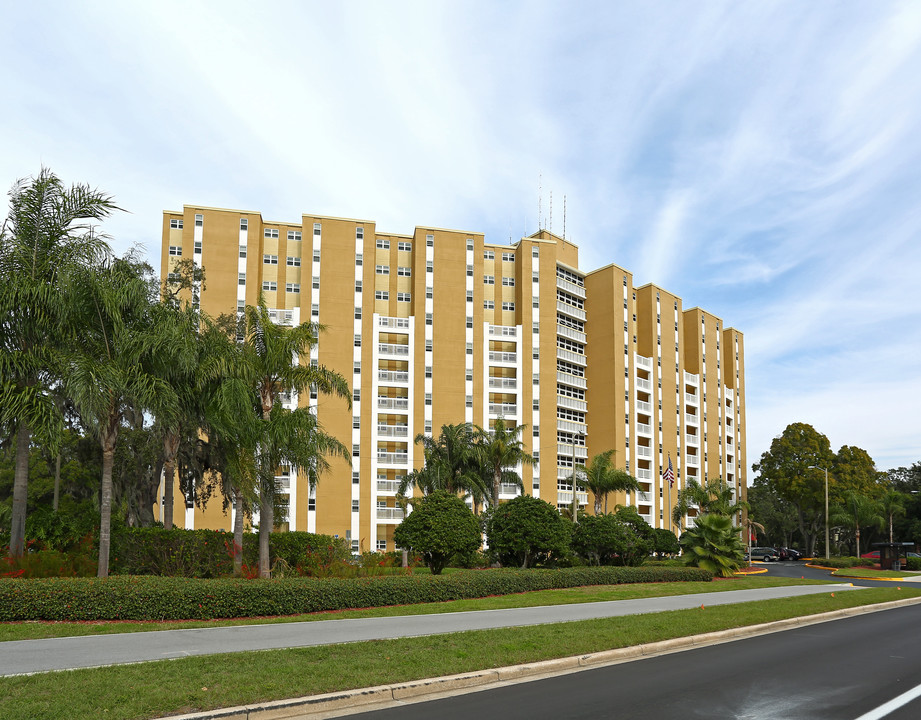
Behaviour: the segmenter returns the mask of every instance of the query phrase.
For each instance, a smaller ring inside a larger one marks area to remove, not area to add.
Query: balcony
[[[579,460],[583,461],[587,459],[587,448],[584,446],[573,445],[565,443],[558,443],[557,453],[559,457],[572,458],[573,454],[575,450],[575,457]]]
[[[380,521],[391,522],[401,522],[405,517],[405,512],[402,508],[396,507],[376,507],[376,519]]]
[[[576,410],[582,412],[587,412],[587,405],[586,401],[568,397],[566,396],[557,396],[557,406]]]
[[[637,446],[636,451],[637,456],[641,458],[650,459],[653,457],[653,451],[651,447],[643,446]]]
[[[733,461],[729,461],[727,460],[725,464],[725,471],[730,473],[735,471],[735,464]]]
[[[488,355],[488,359],[490,363],[513,364],[517,363],[517,352],[506,352],[490,351]]]
[[[518,406],[514,404],[502,403],[489,403],[489,413],[493,415],[502,415],[508,417],[517,415]]]
[[[391,383],[409,383],[409,373],[405,371],[396,371],[378,370],[378,379],[380,382]]]
[[[699,456],[695,455],[688,455],[686,459],[686,463],[689,467],[693,467],[697,468],[700,465],[699,460]]]
[[[585,389],[587,385],[585,377],[573,375],[565,372],[557,371],[557,381],[575,387]]]
[[[394,425],[380,424],[378,427],[378,435],[382,437],[405,438],[408,436],[408,425]]]
[[[558,300],[557,303],[557,311],[582,321],[586,321],[586,314],[584,310]]]
[[[586,296],[584,287],[559,277],[556,277],[556,287],[574,296],[584,299]]]
[[[377,462],[381,465],[400,465],[405,466],[409,461],[408,453],[404,452],[391,452],[379,451],[377,454]]]
[[[695,414],[685,414],[685,422],[690,425],[697,426],[699,425],[699,417]]]
[[[378,402],[378,409],[408,410],[409,404],[408,398],[397,397],[395,398],[378,396],[377,400]]]
[[[684,394],[686,404],[697,406],[699,403],[699,397],[695,394],[686,393]]]
[[[378,494],[384,494],[395,495],[398,491],[400,485],[400,481],[394,480],[376,480],[376,487]]]
[[[696,387],[699,385],[699,375],[689,373],[685,371],[683,374],[685,384],[690,385]]]
[[[573,494],[571,490],[569,491],[558,490],[557,504],[571,507],[573,499]],[[588,496],[587,492],[577,492],[576,495],[577,501],[580,506],[584,506],[588,505]]]
[[[637,378],[634,380],[637,389],[647,392],[651,392],[652,386],[651,381],[647,379],[641,378]]]
[[[639,516],[649,524],[651,525],[653,521],[652,519],[652,515],[651,514],[647,514],[639,513]]]
[[[585,356],[586,355],[577,353],[561,348],[557,347],[557,358],[583,367],[587,364]]]
[[[695,434],[686,434],[686,444],[695,447],[699,447],[699,436]]]
[[[410,318],[387,317],[383,316],[378,319],[379,327],[402,330],[408,330],[410,326]]]
[[[380,355],[403,357],[408,357],[409,353],[409,345],[403,344],[379,343],[379,351]]]
[[[645,414],[652,414],[652,404],[648,402],[638,400],[635,402],[636,410]]]
[[[653,366],[652,359],[638,354],[635,354],[634,358],[636,367],[651,371]]]
[[[500,483],[500,495],[506,495],[517,496],[519,492],[519,486],[515,484]]]
[[[586,344],[586,334],[575,329],[558,324],[556,329],[558,335],[562,336],[583,344]]]
[[[493,337],[510,338],[515,339],[518,335],[518,330],[517,326],[501,326],[489,325],[488,330],[488,336]]]
[[[557,422],[557,429],[562,431],[585,435],[587,435],[586,429],[586,425],[582,423],[560,419],[558,417]]]
[[[653,480],[653,473],[651,469],[639,468],[635,472],[635,477],[639,480]]]
[[[649,424],[641,423],[637,423],[636,428],[637,433],[645,436],[652,437],[652,426]]]
[[[517,390],[517,378],[490,377],[488,381],[488,387],[492,389],[504,389]]]

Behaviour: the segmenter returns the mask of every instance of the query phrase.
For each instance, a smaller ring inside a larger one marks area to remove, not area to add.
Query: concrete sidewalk
[[[0,645],[0,676],[144,662],[200,655],[311,646],[430,635],[505,627],[536,625],[676,610],[762,600],[861,589],[848,584],[827,584],[728,591],[632,600],[438,614],[205,628],[5,642]]]

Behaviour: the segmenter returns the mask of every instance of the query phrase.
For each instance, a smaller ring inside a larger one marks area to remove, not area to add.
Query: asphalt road
[[[5,642],[0,645],[0,676],[169,659],[197,655],[309,646],[436,634],[503,627],[534,625],[674,610],[758,600],[856,589],[847,584],[766,588],[630,600],[429,615],[332,620],[176,630]]]
[[[729,719],[778,720],[916,720],[921,716],[921,699],[915,699],[890,714],[874,713],[881,705],[921,685],[921,645],[916,628],[921,627],[921,606],[912,606],[809,626],[708,647],[528,682],[350,716],[367,720],[458,720],[472,718],[512,720],[532,720],[539,718],[596,720],[604,718],[655,720]]]
[[[795,562],[781,562],[761,563],[755,564],[759,567],[766,568],[769,576],[815,579],[831,582],[845,582],[862,587],[873,587],[892,586],[894,581],[884,581],[856,578],[841,578],[831,575],[830,571],[824,569],[808,567],[803,561]],[[921,582],[921,575],[909,575],[910,581]]]

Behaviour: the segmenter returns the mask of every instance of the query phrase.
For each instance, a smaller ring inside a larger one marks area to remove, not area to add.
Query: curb
[[[311,718],[334,717],[337,711],[365,710],[373,706],[385,707],[434,698],[442,693],[448,695],[465,690],[472,691],[502,684],[602,667],[634,660],[732,641],[809,625],[906,606],[921,604],[921,596],[879,604],[862,606],[813,615],[677,638],[641,645],[604,651],[583,655],[392,684],[188,714],[166,716],[158,720],[307,720]]]

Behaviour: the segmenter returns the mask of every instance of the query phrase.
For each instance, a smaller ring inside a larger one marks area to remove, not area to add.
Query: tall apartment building
[[[482,234],[418,226],[410,236],[380,232],[371,221],[304,215],[298,223],[267,222],[257,213],[186,205],[181,212],[164,212],[162,266],[166,278],[179,258],[191,258],[206,269],[206,289],[200,293],[201,308],[210,315],[240,311],[263,293],[271,314],[280,323],[318,322],[326,327],[310,359],[341,373],[353,387],[353,410],[337,398],[289,397],[283,402],[313,407],[323,426],[353,450],[350,464],[339,459],[314,490],[293,474],[278,476],[280,487],[290,495],[287,527],[348,537],[355,549],[393,549],[393,530],[404,517],[395,497],[400,478],[423,463],[422,449],[413,442],[418,433],[438,434],[442,425],[471,422],[487,428],[499,417],[527,428],[523,440],[538,463],[517,469],[528,492],[562,508],[572,505],[572,466],[608,449],[616,449],[615,462],[640,480],[643,491],[611,496],[607,502],[633,505],[653,527],[673,528],[670,509],[687,480],[721,477],[745,497],[744,351],[742,334],[700,308],[684,309],[680,298],[654,285],[634,286],[632,273],[613,265],[586,273],[578,268],[578,247],[545,230],[508,245],[487,242]],[[215,501],[204,510],[177,502],[174,522],[181,527],[230,527],[230,519]],[[672,459],[674,488],[661,477]],[[503,485],[501,497],[511,500],[520,490]],[[577,492],[578,504],[591,506],[585,492]]]

